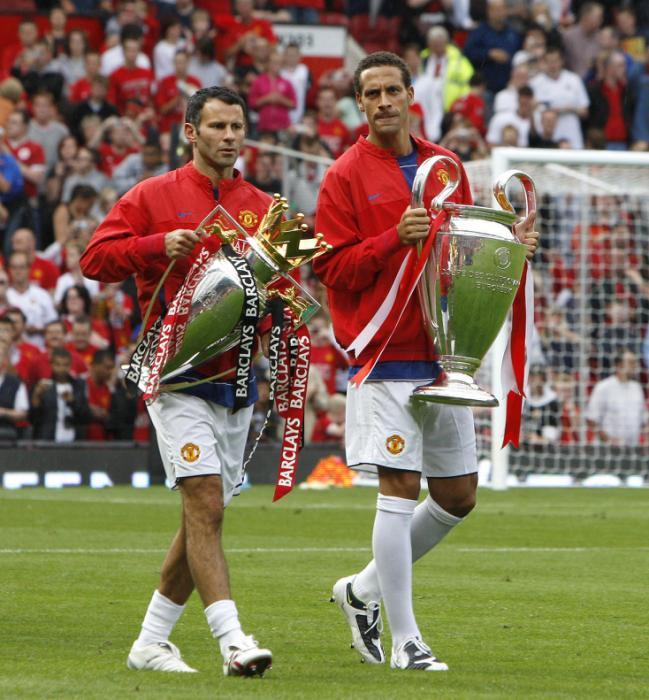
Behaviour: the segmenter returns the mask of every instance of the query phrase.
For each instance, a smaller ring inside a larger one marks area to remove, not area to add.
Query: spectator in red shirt
[[[633,122],[635,104],[627,85],[626,59],[621,51],[611,51],[604,60],[601,78],[596,80],[587,87],[590,101],[587,127],[600,129],[604,130],[608,150],[626,150],[631,136],[631,126]]]
[[[41,145],[29,139],[27,135],[29,123],[29,114],[23,110],[18,109],[9,115],[6,125],[6,143],[9,151],[17,161],[24,180],[24,192],[32,207],[37,206],[37,198],[38,188],[44,181],[46,172],[44,152]]]
[[[86,381],[88,404],[92,418],[87,429],[86,439],[93,441],[105,441],[107,437],[106,427],[108,422],[111,400],[111,385],[114,380],[115,362],[111,352],[107,350],[98,350],[94,355],[89,366],[89,373]]]
[[[22,357],[20,353],[14,345],[14,325],[10,318],[6,315],[0,315],[0,347],[5,346],[8,352],[9,362],[29,390],[37,378],[28,358]],[[5,273],[0,269],[0,297],[2,294],[2,290],[7,286]],[[34,345],[33,347],[37,357],[40,356],[40,351]]]
[[[98,149],[100,161],[99,166],[101,171],[109,177],[113,174],[113,169],[129,155],[138,152],[143,139],[132,119],[112,117],[102,123],[101,127],[88,147]]]
[[[29,280],[37,284],[42,288],[52,293],[56,285],[59,274],[57,267],[51,262],[39,256],[36,251],[36,238],[34,232],[28,228],[19,228],[13,233],[11,241],[12,252],[23,252],[27,257],[30,268],[29,273]]]
[[[11,73],[13,66],[18,66],[25,61],[31,62],[39,36],[37,25],[32,19],[26,18],[20,22],[18,29],[18,42],[5,47],[2,53],[0,72],[2,77],[6,77]]]
[[[83,317],[91,317],[93,305],[89,290],[82,284],[74,284],[64,292],[59,306],[60,310],[60,317],[64,324],[67,336],[71,337],[73,323],[76,318]],[[111,332],[106,321],[96,318],[91,318],[92,330],[90,338],[90,343],[100,349],[104,349],[109,345],[111,338]]]
[[[15,307],[10,307],[0,319],[0,337],[9,343],[10,357],[11,363],[22,380],[30,390],[40,378],[39,369],[43,360],[43,352],[36,346],[26,341],[24,337],[24,333],[26,326],[26,318],[23,312]],[[0,272],[0,278],[7,274]]]
[[[318,90],[317,101],[317,130],[319,138],[328,148],[331,152],[333,157],[338,158],[350,144],[351,138],[349,131],[344,123],[338,118],[336,109],[337,101],[336,91],[331,87],[325,87]]]
[[[296,107],[296,96],[292,84],[280,75],[282,64],[282,58],[278,52],[274,51],[270,55],[266,72],[258,76],[252,84],[248,97],[248,103],[250,108],[258,112],[257,130],[263,131],[281,132],[289,128],[291,124],[290,111]]]
[[[60,320],[55,320],[46,324],[43,336],[45,352],[41,354],[38,363],[38,379],[51,378],[51,367],[50,363],[53,351],[56,349],[65,349],[65,328],[64,323]],[[85,376],[88,371],[88,365],[80,355],[75,351],[70,351],[72,365],[71,366],[71,371],[74,376]]]
[[[450,111],[456,113],[462,114],[477,130],[484,137],[487,131],[485,122],[486,106],[484,98],[485,90],[485,83],[483,77],[479,72],[475,72],[469,80],[469,93],[455,100],[451,106]]]
[[[347,382],[347,371],[349,363],[344,355],[336,345],[332,342],[330,326],[330,322],[324,313],[318,313],[311,321],[309,325],[312,340],[311,357],[311,364],[318,369],[329,394],[337,393],[337,376],[341,373],[345,373],[340,384],[344,388]]]
[[[129,348],[132,340],[133,332],[132,318],[134,310],[133,299],[121,289],[121,283],[103,284],[99,297],[96,301],[97,313],[99,317],[98,321],[109,325],[111,344],[117,353],[125,353]]]
[[[176,51],[173,61],[174,67],[174,73],[162,79],[159,84],[154,100],[159,119],[158,126],[160,134],[169,132],[174,124],[183,125],[187,99],[201,86],[200,79],[188,74],[189,56],[186,50]]]
[[[78,316],[72,322],[72,326],[68,342],[65,343],[65,347],[71,352],[76,352],[83,360],[86,366],[89,366],[95,353],[100,349],[91,343],[92,331],[92,324],[91,319],[87,316]]]
[[[126,114],[129,103],[135,100],[141,104],[143,109],[151,105],[151,87],[154,79],[153,72],[149,69],[138,67],[136,63],[141,45],[141,40],[130,38],[126,38],[121,41],[124,57],[124,65],[109,75],[109,82],[108,101],[115,106],[120,114]]]
[[[260,37],[265,39],[271,44],[277,44],[277,39],[273,31],[271,23],[263,19],[259,19],[254,16],[254,0],[235,0],[235,10],[234,15],[227,24],[223,24],[224,35],[222,43],[225,48],[225,58],[231,66],[247,66],[252,64],[255,44],[255,38]]]
[[[94,355],[90,364],[88,377],[86,381],[88,403],[91,415],[91,420],[89,424],[86,439],[98,441],[103,441],[109,439],[131,439],[133,434],[133,427],[135,416],[136,398],[129,398],[123,386],[115,375],[116,363],[110,350],[98,350]]]
[[[345,421],[346,399],[344,395],[340,394],[334,394],[329,397],[327,410],[318,416],[311,437],[311,443],[321,443],[326,442],[343,444],[345,433]]]
[[[85,75],[70,85],[68,98],[71,103],[78,103],[88,99],[91,93],[91,83],[93,79],[100,74],[101,61],[99,52],[94,51],[89,51],[85,53],[84,62],[84,69]]]

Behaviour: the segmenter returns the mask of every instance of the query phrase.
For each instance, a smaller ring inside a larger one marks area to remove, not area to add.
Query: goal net
[[[524,406],[521,443],[518,449],[500,450],[504,420],[504,408],[476,412],[479,456],[491,464],[491,484],[502,489],[509,483],[618,483],[637,484],[649,478],[649,426],[646,397],[649,374],[649,154],[606,151],[584,151],[496,148],[490,159],[465,164],[477,205],[494,206],[490,189],[496,176],[513,167],[530,174],[537,188],[537,227],[541,234],[541,245],[533,264],[535,291],[535,336],[529,349],[531,370],[528,396]],[[502,333],[487,357],[479,374],[479,381],[500,397],[499,375],[506,334]],[[511,184],[510,199],[516,203],[517,180]]]

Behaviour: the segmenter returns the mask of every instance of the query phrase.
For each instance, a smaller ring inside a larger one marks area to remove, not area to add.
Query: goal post
[[[490,383],[493,393],[501,399],[500,406],[488,414],[476,413],[479,457],[490,462],[488,485],[495,489],[505,489],[511,483],[532,484],[538,475],[559,476],[567,483],[580,483],[606,474],[620,483],[636,484],[649,478],[649,433],[636,404],[629,407],[628,425],[609,427],[613,434],[619,428],[620,436],[601,433],[590,418],[596,414],[590,400],[595,385],[615,373],[615,358],[622,353],[632,353],[638,361],[637,382],[646,390],[649,365],[649,153],[638,152],[495,148],[489,160],[464,163],[477,205],[496,206],[490,189],[497,176],[512,168],[530,174],[537,188],[537,226],[543,240],[533,265],[535,285],[535,336],[530,348],[530,361],[534,368],[535,395],[525,402],[520,449],[500,449],[505,421],[505,403],[500,385],[500,366],[507,342],[507,329],[499,334],[480,371],[480,381]],[[516,180],[512,180],[509,201],[523,200]]]

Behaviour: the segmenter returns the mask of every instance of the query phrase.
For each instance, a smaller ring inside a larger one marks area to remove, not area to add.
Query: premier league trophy
[[[300,213],[292,220],[283,220],[287,205],[285,199],[277,195],[260,223],[254,236],[249,235],[222,205],[217,205],[196,230],[199,235],[217,235],[223,244],[215,254],[203,249],[176,295],[165,319],[160,319],[135,350],[126,376],[146,394],[155,396],[158,391],[174,391],[188,386],[188,382],[169,383],[172,379],[239,344],[252,343],[253,338],[241,337],[246,327],[254,329],[255,324],[266,312],[266,303],[274,296],[280,297],[290,311],[291,322],[295,329],[306,323],[320,307],[317,301],[289,275],[292,270],[331,248],[323,239],[322,234],[306,238],[304,234],[307,228]],[[193,384],[218,379],[220,375],[190,382]],[[170,320],[172,310],[179,313],[177,318]],[[151,378],[155,375],[155,387],[151,386]],[[275,285],[282,277],[285,283]]]
[[[444,189],[430,204],[433,211],[445,210],[450,215],[438,231],[430,255],[418,284],[418,293],[426,328],[438,348],[439,362],[444,373],[440,382],[422,386],[415,390],[413,399],[447,404],[492,407],[499,405],[497,399],[476,384],[473,377],[504,323],[521,281],[527,248],[514,236],[512,228],[518,218],[505,193],[505,186],[514,177],[522,183],[526,200],[527,213],[536,209],[535,190],[531,178],[523,172],[511,170],[500,176],[494,185],[494,194],[501,209],[464,205],[445,201],[459,186],[460,173],[455,161],[445,155],[427,159],[417,170],[412,191],[412,207],[423,207],[423,195],[426,182],[432,171],[442,168],[448,177]]]

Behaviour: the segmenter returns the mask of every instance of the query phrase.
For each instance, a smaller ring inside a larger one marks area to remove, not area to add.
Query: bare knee
[[[222,525],[224,512],[222,486],[220,477],[213,475],[208,476],[190,477],[182,480],[179,485],[183,498],[183,521],[187,535],[199,528],[209,530],[220,530]]]
[[[429,491],[432,499],[443,509],[455,517],[464,518],[472,511],[476,504],[477,475],[471,474],[453,478],[429,479]]]
[[[412,500],[416,500],[419,495],[421,479],[421,474],[418,472],[392,469],[383,467],[378,467],[379,479],[379,491],[382,495],[402,498]]]
[[[455,517],[462,518],[466,517],[474,508],[476,504],[476,500],[475,493],[471,494],[467,494],[463,497],[455,497],[446,504],[442,503],[439,504],[442,508]]]

